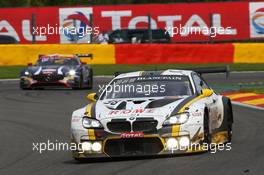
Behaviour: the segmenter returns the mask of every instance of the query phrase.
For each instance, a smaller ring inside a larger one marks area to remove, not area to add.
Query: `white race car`
[[[210,145],[215,144],[214,146],[231,142],[233,117],[231,101],[227,98],[215,93],[200,76],[199,71],[169,69],[164,71],[142,71],[119,74],[105,87],[98,99],[95,92],[87,96],[91,102],[86,106],[73,112],[71,124],[72,144],[79,144],[79,148],[73,151],[73,157],[77,160],[81,160],[85,158],[102,157],[136,156],[168,154],[187,153],[205,151],[211,148]],[[215,71],[207,71],[211,73]]]

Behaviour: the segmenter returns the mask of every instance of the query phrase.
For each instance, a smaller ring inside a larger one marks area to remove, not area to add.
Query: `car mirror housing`
[[[32,66],[33,64],[32,63],[28,63],[28,66]]]
[[[207,97],[211,96],[213,94],[213,90],[209,89],[202,89],[202,95],[203,95]]]
[[[95,93],[91,93],[87,95],[87,99],[91,101],[92,102],[96,102],[97,100],[97,94]]]

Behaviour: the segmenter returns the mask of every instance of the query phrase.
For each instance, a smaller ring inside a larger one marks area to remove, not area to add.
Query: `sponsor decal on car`
[[[142,132],[124,132],[126,133],[121,133],[120,137],[121,135],[121,138],[140,138],[144,137],[144,133]]]
[[[191,115],[195,117],[202,116],[202,112],[192,112]]]
[[[42,74],[46,74],[44,75],[48,74],[51,74],[57,71],[55,70],[57,69],[44,69],[46,70],[42,70]]]
[[[135,114],[150,113],[154,113],[155,109],[151,109],[147,108],[148,109],[133,109],[117,110],[113,110],[109,112],[109,115],[119,115],[124,114],[122,115],[127,114]]]

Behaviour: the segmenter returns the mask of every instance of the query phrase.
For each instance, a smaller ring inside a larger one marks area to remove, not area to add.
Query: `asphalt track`
[[[70,122],[71,112],[87,103],[86,96],[88,90],[71,91],[73,90],[47,90],[23,91],[19,89],[17,80],[9,82],[0,82],[0,175],[57,175],[99,175],[103,174],[112,175],[120,174],[121,175],[161,174],[202,175],[200,174],[209,175],[215,174],[220,175],[264,175],[264,154],[263,150],[264,146],[264,111],[236,106],[234,106],[234,135],[231,151],[219,151],[215,154],[207,153],[185,156],[141,158],[120,159],[108,160],[96,160],[83,163],[79,163],[71,158],[71,153],[66,151],[47,151],[41,154],[33,150],[32,143],[52,141],[69,142],[70,134]],[[226,83],[244,81],[263,81],[264,73],[254,74],[249,75],[237,74],[231,75],[230,80],[225,80],[224,75],[211,75],[207,77],[209,82]],[[106,82],[108,78],[97,78],[95,81],[95,87]]]

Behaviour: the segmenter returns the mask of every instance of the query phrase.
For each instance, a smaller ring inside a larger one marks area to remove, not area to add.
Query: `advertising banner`
[[[12,35],[19,43],[30,44],[33,38],[32,33],[34,31],[36,43],[90,43],[91,33],[96,36],[100,33],[118,29],[123,29],[148,28],[148,15],[150,15],[151,29],[163,29],[170,34],[173,42],[188,42],[211,41],[234,40],[246,40],[252,37],[254,38],[263,37],[264,30],[263,23],[264,3],[236,2],[214,2],[212,3],[189,3],[167,4],[122,5],[102,6],[72,7],[54,7],[32,8],[8,8],[0,10],[0,35]],[[31,26],[35,26],[34,30]]]
[[[47,30],[49,26],[56,26],[58,23],[58,7],[48,7],[46,8],[8,8],[0,10],[0,35],[7,35],[12,36],[20,43],[32,43],[33,38],[32,33],[35,32],[36,36],[36,43],[59,43],[59,35],[53,34],[55,35],[40,35],[40,30]],[[36,22],[34,30],[32,28],[32,18],[36,19],[35,22]],[[34,13],[34,17],[33,16]]]
[[[139,28],[147,28],[148,16],[151,15],[151,25],[153,29],[162,28],[167,30],[172,36],[173,41],[183,42],[188,41],[207,41],[211,39],[214,40],[231,40],[247,39],[249,36],[249,31],[248,2],[223,2],[219,3],[193,3],[171,4],[161,4],[139,5],[99,6],[94,9],[94,24],[100,26],[100,30],[113,30],[121,28],[126,28],[130,29]],[[211,31],[211,38],[208,36]]]
[[[264,38],[264,2],[254,2],[250,3],[249,13],[250,19],[250,37],[253,38]]]

